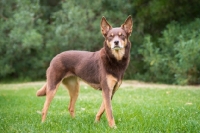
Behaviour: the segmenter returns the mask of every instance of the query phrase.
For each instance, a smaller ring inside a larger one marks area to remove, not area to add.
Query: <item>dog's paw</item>
[[[114,129],[117,129],[117,126],[115,125],[110,128]]]
[[[95,119],[94,123],[97,124],[101,121],[99,120],[97,120]]]

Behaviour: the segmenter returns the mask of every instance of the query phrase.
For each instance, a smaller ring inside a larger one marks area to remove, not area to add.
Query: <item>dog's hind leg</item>
[[[51,102],[56,92],[59,85],[59,83],[55,84],[50,83],[49,85],[47,82],[46,96],[46,100],[44,104],[44,106],[42,112],[42,122],[44,122],[46,118],[47,112]]]
[[[41,89],[37,91],[36,95],[39,96],[45,96],[46,95],[46,91],[47,83],[45,83]]]
[[[75,117],[75,104],[79,94],[79,79],[77,77],[73,76],[72,76],[70,77],[69,77],[63,80],[63,84],[65,85],[68,90],[70,97],[70,101],[68,109],[71,116],[71,117]]]

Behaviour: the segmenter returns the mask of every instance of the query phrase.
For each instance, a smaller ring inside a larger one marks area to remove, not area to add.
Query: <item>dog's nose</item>
[[[114,41],[114,44],[117,45],[119,44],[119,41]]]

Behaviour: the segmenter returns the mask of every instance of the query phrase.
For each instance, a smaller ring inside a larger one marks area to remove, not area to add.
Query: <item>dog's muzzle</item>
[[[119,50],[123,48],[119,46],[121,45],[119,41],[114,41],[114,44],[112,49],[115,50]]]

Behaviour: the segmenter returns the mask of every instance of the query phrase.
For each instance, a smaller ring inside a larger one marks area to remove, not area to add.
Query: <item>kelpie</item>
[[[37,91],[37,96],[46,96],[46,100],[42,112],[42,122],[44,122],[47,114],[48,108],[54,96],[61,81],[65,85],[69,92],[70,97],[69,110],[71,116],[74,117],[75,115],[75,103],[77,99],[79,92],[79,78],[87,83],[94,88],[102,91],[103,100],[99,110],[96,116],[96,122],[99,122],[102,115],[106,110],[106,116],[110,127],[115,128],[115,123],[113,115],[112,110],[111,100],[114,94],[121,84],[124,73],[129,63],[130,57],[130,52],[131,44],[129,40],[129,36],[131,35],[133,22],[131,16],[129,16],[121,27],[113,28],[107,21],[105,17],[102,17],[101,24],[101,31],[105,39],[104,43],[104,47],[99,50],[95,52],[79,51],[69,51],[63,52],[54,57],[50,63],[46,73],[47,80],[45,84],[41,89]]]

